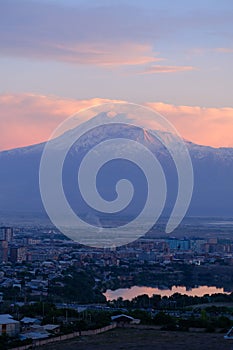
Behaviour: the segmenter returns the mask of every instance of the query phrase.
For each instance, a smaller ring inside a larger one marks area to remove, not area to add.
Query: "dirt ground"
[[[233,340],[227,340],[223,338],[224,334],[210,333],[203,333],[177,332],[158,331],[153,329],[118,329],[120,328],[101,334],[88,337],[82,337],[59,343],[52,344],[38,348],[41,350],[115,350],[150,350],[154,349],[159,350],[172,350],[176,349],[183,350],[233,350]]]

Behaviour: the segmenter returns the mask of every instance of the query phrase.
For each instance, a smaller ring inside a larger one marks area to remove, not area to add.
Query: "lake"
[[[151,287],[135,286],[129,288],[123,288],[115,290],[107,290],[104,294],[108,300],[113,300],[121,297],[126,300],[130,300],[142,294],[147,294],[150,298],[154,294],[168,297],[176,293],[184,294],[190,296],[196,296],[201,297],[207,294],[211,295],[217,293],[231,294],[229,292],[225,292],[223,288],[218,288],[214,286],[199,286],[195,288],[189,289],[188,290],[183,286],[173,286],[172,289],[163,289]]]

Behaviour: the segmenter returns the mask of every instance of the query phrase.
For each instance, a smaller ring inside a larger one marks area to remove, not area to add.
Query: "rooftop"
[[[0,314],[0,324],[16,324],[20,322],[15,320],[14,320],[12,316],[8,314]]]

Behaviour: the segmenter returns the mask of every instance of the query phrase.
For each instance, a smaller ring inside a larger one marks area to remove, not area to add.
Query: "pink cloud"
[[[187,51],[188,54],[191,55],[202,55],[214,53],[233,53],[233,48],[231,47],[216,47],[212,48],[200,47],[201,48],[195,47],[197,48],[192,48]]]
[[[0,95],[0,111],[1,129],[0,150],[21,147],[42,142],[48,139],[55,128],[66,118],[84,108],[101,103],[108,102],[104,99],[81,100],[83,101],[56,98],[51,96],[45,96],[29,94],[19,94],[17,95]]]
[[[46,141],[54,130],[60,123],[71,115],[83,109],[97,104],[109,102],[111,100],[97,98],[88,100],[77,100],[57,98],[52,96],[45,96],[29,94],[20,94],[16,95],[0,95],[0,111],[1,129],[0,148],[1,150],[25,146]],[[195,143],[219,147],[223,146],[228,147],[233,147],[233,140],[232,136],[233,126],[233,108],[204,108],[197,106],[177,106],[170,104],[155,102],[149,102],[144,104],[157,111],[170,121],[176,128],[182,137]],[[148,124],[148,127],[154,127]]]
[[[183,137],[188,140],[198,144],[207,145],[215,147],[233,147],[233,140],[232,136],[233,128],[233,108],[207,108],[196,106],[178,106],[162,103],[155,103],[147,103],[146,105],[157,111],[169,120]]]
[[[216,47],[215,51],[221,53],[233,53],[233,48],[221,47],[217,48]]]
[[[174,73],[178,72],[195,70],[196,68],[192,66],[183,66],[165,65],[155,65],[148,67],[140,74],[146,74],[163,73]]]
[[[151,63],[160,60],[154,51],[154,40],[147,40],[143,22],[138,20],[138,15],[145,20],[151,34],[152,32],[147,16],[143,15],[137,6],[112,6],[107,5],[103,6],[80,4],[70,7],[65,4],[33,2],[26,0],[19,4],[18,0],[13,0],[9,3],[1,4],[0,19],[0,56],[26,57],[30,59],[37,59],[45,61],[49,60],[74,64],[79,64],[103,66],[137,65]],[[151,17],[151,24],[155,25],[154,21]]]
[[[87,43],[83,44],[76,44],[71,46],[58,44],[52,44],[51,47],[56,51],[57,55],[61,61],[65,61],[69,63],[78,64],[87,64],[101,66],[137,65],[141,65],[159,61],[164,60],[161,58],[156,56],[156,55],[153,51],[152,46],[148,45],[138,44],[129,42],[127,43],[120,43],[116,45],[111,44],[107,45],[99,43],[100,44]],[[53,55],[51,53],[51,60]]]

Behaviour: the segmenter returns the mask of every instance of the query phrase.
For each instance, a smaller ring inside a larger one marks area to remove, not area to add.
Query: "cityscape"
[[[201,0],[134,0],[0,0],[0,333],[0,350],[206,350],[233,350],[233,107],[232,103],[233,1]]]
[[[125,246],[113,249],[100,249],[83,246],[68,239],[55,228],[49,227],[27,227],[1,227],[0,274],[0,309],[3,313],[3,322],[9,323],[7,333],[12,336],[20,337],[22,344],[50,339],[50,335],[56,337],[68,332],[85,332],[87,328],[93,328],[93,324],[105,327],[117,324],[110,321],[110,317],[127,313],[120,322],[132,323],[132,327],[138,327],[137,322],[152,324],[159,329],[171,329],[168,327],[178,327],[180,322],[190,322],[192,327],[186,325],[183,329],[194,329],[198,322],[202,322],[204,309],[200,305],[206,306],[206,314],[214,318],[216,325],[205,323],[200,327],[228,329],[233,319],[232,310],[226,306],[232,302],[233,264],[233,241],[230,237],[218,238],[207,230],[206,238],[195,236],[183,237],[153,237],[153,233]],[[162,315],[167,315],[167,320],[162,319]],[[4,320],[4,315],[10,319]],[[196,320],[191,323],[190,319]]]

